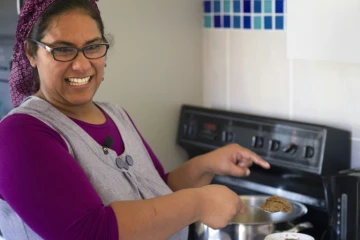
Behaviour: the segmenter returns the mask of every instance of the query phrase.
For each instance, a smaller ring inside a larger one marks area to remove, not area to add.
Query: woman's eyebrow
[[[54,42],[49,45],[61,45],[72,46],[70,47],[76,46],[74,44],[66,41],[64,41],[58,40]]]
[[[63,45],[68,46],[75,47],[76,45],[70,42],[59,40],[56,41],[50,44],[53,45]],[[101,37],[97,37],[93,39],[86,42],[85,45],[85,46],[98,41],[101,41],[102,39]]]
[[[86,42],[85,45],[89,45],[89,44],[99,41],[100,41],[104,40],[100,37],[96,37],[98,38],[95,38]]]

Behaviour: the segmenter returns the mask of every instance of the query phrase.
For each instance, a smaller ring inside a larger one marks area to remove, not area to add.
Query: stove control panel
[[[202,149],[205,151],[209,151],[230,143],[236,143],[255,152],[271,164],[286,169],[295,169],[299,171],[313,173],[318,175],[331,174],[350,167],[350,133],[344,130],[306,123],[265,117],[233,112],[184,105],[181,110],[177,139],[178,143],[186,149]]]

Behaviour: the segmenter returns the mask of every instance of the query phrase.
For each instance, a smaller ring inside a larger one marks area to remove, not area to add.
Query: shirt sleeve
[[[124,110],[128,116],[134,126],[141,138],[143,142],[143,143],[147,150],[152,160],[155,167],[162,179],[163,179],[166,184],[169,173],[165,173],[164,169],[161,163],[149,145],[143,137],[137,128],[134,122],[126,111]]]
[[[23,114],[14,114],[4,119],[0,124],[0,195],[24,221],[31,228],[44,239],[106,239],[113,240],[118,239],[118,230],[116,218],[114,212],[110,206],[105,206],[81,167],[69,153],[65,142],[57,132],[39,120],[31,116]]]

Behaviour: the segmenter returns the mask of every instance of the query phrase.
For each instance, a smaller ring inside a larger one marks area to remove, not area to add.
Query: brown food
[[[290,203],[286,200],[280,197],[276,196],[272,196],[268,198],[267,198],[265,202],[262,204],[261,208],[267,211],[272,212],[280,212],[291,213],[292,211],[292,207]]]

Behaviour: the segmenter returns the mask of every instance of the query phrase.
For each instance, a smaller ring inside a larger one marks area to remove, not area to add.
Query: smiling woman
[[[26,53],[32,67],[38,69],[40,88],[36,95],[51,102],[64,112],[69,112],[67,105],[71,104],[92,106],[91,98],[92,99],[103,78],[105,61],[105,57],[109,45],[106,41],[93,18],[87,14],[87,12],[81,9],[75,9],[54,17],[49,24],[47,32],[41,39],[37,40],[31,37],[25,44]],[[35,54],[30,49],[31,43],[43,47],[37,50]]]
[[[14,49],[14,62],[10,79],[12,100],[15,107],[0,123],[0,139],[0,227],[6,239],[105,239],[109,240],[144,239],[157,239],[186,240],[188,236],[188,225],[196,221],[201,221],[214,228],[225,226],[234,215],[246,209],[240,198],[227,187],[209,184],[216,174],[244,177],[253,163],[269,169],[270,165],[254,153],[236,144],[232,144],[195,158],[169,173],[165,173],[159,161],[124,109],[110,103],[94,102],[93,98],[103,79],[109,45],[104,35],[104,27],[95,0],[28,0],[23,7],[17,30],[17,43]]]

